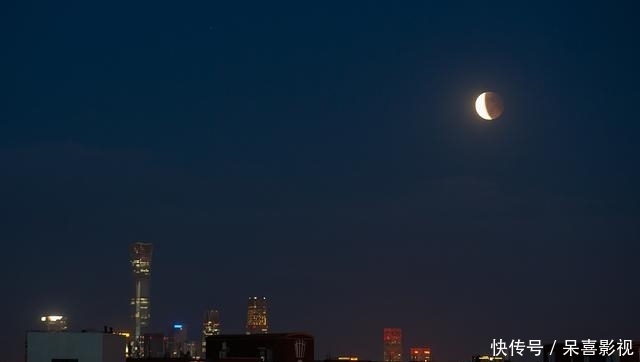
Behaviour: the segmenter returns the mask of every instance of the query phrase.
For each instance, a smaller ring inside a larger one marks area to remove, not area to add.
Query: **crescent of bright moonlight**
[[[475,104],[476,111],[480,117],[486,120],[493,120],[497,118],[502,114],[503,110],[503,106],[502,102],[500,98],[497,93],[491,92],[484,92],[477,97]]]

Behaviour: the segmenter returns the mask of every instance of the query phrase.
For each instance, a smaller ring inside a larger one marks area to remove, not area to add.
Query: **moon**
[[[475,104],[476,111],[480,117],[486,120],[494,120],[499,117],[503,112],[503,105],[502,101],[500,97],[497,93],[491,92],[484,92],[477,97]]]

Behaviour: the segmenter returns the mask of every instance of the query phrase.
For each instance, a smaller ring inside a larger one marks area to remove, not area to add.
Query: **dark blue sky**
[[[640,338],[636,280],[640,237],[640,157],[638,111],[640,64],[638,4],[631,2],[454,2],[317,2],[217,4],[212,2],[48,3],[18,1],[2,4],[0,71],[0,237],[4,246],[1,346],[9,346],[6,361],[22,360],[24,331],[36,327],[40,315],[54,311],[68,315],[72,328],[130,327],[128,303],[132,289],[127,245],[140,239],[154,243],[152,310],[154,330],[165,331],[175,320],[187,324],[192,338],[197,338],[204,309],[219,308],[225,332],[242,332],[248,295],[268,296],[272,331],[302,330],[316,335],[316,356],[351,354],[378,360],[382,357],[382,327],[403,327],[406,347],[429,344],[438,362],[455,362],[488,350],[492,339]],[[485,89],[500,93],[506,106],[503,116],[495,122],[482,122],[473,109],[474,98]]]

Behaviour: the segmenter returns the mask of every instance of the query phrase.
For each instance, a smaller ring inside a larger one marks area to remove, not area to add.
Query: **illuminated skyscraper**
[[[206,353],[206,337],[214,335],[219,335],[221,326],[219,314],[218,310],[209,310],[205,312],[203,324],[202,349],[203,357]]]
[[[399,328],[384,328],[383,340],[384,346],[384,355],[383,362],[402,362],[402,330]]]
[[[268,333],[267,306],[266,297],[249,297],[248,304],[247,318],[246,329],[246,334],[263,334]]]
[[[42,316],[41,321],[44,326],[44,330],[49,331],[63,331],[67,330],[67,321],[66,317],[58,315],[50,315],[48,316]]]
[[[431,353],[430,348],[426,347],[414,347],[410,349],[410,361],[415,362],[431,362]]]
[[[133,271],[134,291],[134,295],[131,299],[132,312],[132,316],[134,320],[134,332],[132,356],[138,356],[142,357],[144,349],[142,349],[143,339],[143,335],[148,332],[148,328],[150,323],[150,281],[151,263],[153,247],[151,243],[135,242],[130,247],[131,264]]]

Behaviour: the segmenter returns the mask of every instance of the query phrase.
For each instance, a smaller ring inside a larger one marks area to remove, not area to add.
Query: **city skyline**
[[[200,336],[207,330],[209,335],[268,334],[267,315],[267,296],[249,296],[246,313],[245,332],[220,333],[220,311],[216,309],[206,310],[203,326]],[[406,347],[403,342],[402,328],[394,327],[384,327],[382,343],[383,356],[380,360],[368,359],[372,361],[389,362],[409,362],[413,361],[426,362],[433,362],[448,361],[444,359],[432,359],[431,347]],[[170,357],[180,357],[179,351],[187,346],[194,351],[199,350],[193,343],[201,343],[201,352],[205,354],[205,343],[189,335],[185,324],[180,322],[166,323],[165,327],[156,328],[151,330],[148,327],[150,316],[148,309],[149,305],[150,294],[141,293],[145,295],[147,312],[145,327],[145,332],[140,337],[147,333],[154,336],[165,336],[165,344]],[[130,263],[133,267],[136,298],[131,298],[131,305],[137,310],[134,301],[140,299],[138,293],[143,289],[149,290],[148,284],[143,288],[139,287],[140,282],[138,278],[141,274],[145,277],[144,282],[149,283],[151,264],[151,257],[153,250],[153,242],[134,242],[130,247]],[[40,318],[45,330],[50,331],[67,331],[67,316],[57,315],[48,315]],[[335,358],[350,354],[343,351],[336,354],[328,354],[323,358]],[[134,314],[134,330],[141,325],[139,317]],[[109,333],[129,332],[124,329],[115,331],[110,326]],[[488,356],[488,353],[474,354],[470,356],[472,359],[482,355]],[[506,359],[521,360],[518,356],[510,356]],[[307,332],[302,329],[294,332]],[[176,332],[180,337],[176,340]],[[106,324],[104,331],[108,332]],[[322,360],[321,356],[316,358],[318,360]],[[489,347],[480,351],[485,352]]]
[[[0,343],[8,349],[0,362],[23,361],[25,331],[42,328],[41,316],[65,315],[70,329],[102,330],[104,325],[135,333],[133,307],[138,306],[141,333],[147,297],[151,331],[167,333],[175,322],[185,323],[193,340],[200,340],[205,310],[219,310],[224,332],[245,335],[248,296],[268,297],[268,332],[303,331],[314,336],[316,357],[344,355],[379,361],[383,355],[381,332],[388,327],[402,328],[403,346],[429,346],[435,362],[459,362],[474,354],[488,353],[493,339],[555,340],[588,338],[640,340],[636,301],[640,293],[633,285],[640,243],[640,126],[635,105],[640,97],[638,2],[563,2],[544,0],[533,2],[257,2],[66,2],[10,1],[2,8],[0,74],[0,236],[5,252],[0,268],[5,292],[0,304],[6,315]],[[138,241],[154,244],[149,292],[136,297],[129,246]]]
[[[141,352],[139,358],[149,358],[148,351],[154,346],[147,346],[147,338],[163,336],[165,349],[168,356],[172,358],[179,357],[188,350],[193,352],[202,353],[199,358],[205,359],[206,349],[205,337],[217,335],[226,335],[220,331],[221,322],[219,311],[212,309],[206,311],[203,321],[202,340],[198,341],[188,334],[188,329],[186,324],[179,322],[170,323],[170,327],[153,330],[147,329],[140,337],[145,341],[140,344]],[[416,347],[404,348],[402,341],[402,328],[383,328],[383,346],[384,356],[379,362],[431,362],[431,350],[427,347]],[[263,324],[266,319],[266,296],[258,297],[248,297],[247,321],[245,334],[269,334],[267,325]],[[44,326],[43,330],[54,332],[67,331],[67,321],[66,316],[50,315],[41,317]],[[130,331],[114,329],[105,325],[103,333],[123,335],[127,340],[131,334]],[[141,246],[148,251],[152,250],[152,243],[143,243],[137,242],[132,245],[131,251]],[[334,355],[328,355],[324,358],[344,359],[345,352]],[[139,258],[131,258],[133,266],[139,266]],[[353,354],[348,359],[353,360],[363,359]],[[136,354],[136,350],[127,349],[132,355]],[[138,318],[134,318],[135,326],[139,325]],[[132,255],[139,257],[139,250]],[[77,332],[81,330],[72,329],[68,332]],[[162,355],[151,354],[151,357],[157,357]],[[227,335],[238,335],[239,333],[230,333]],[[135,343],[136,337],[134,332],[133,340]],[[253,320],[256,324],[248,323]],[[198,349],[198,342],[202,349]],[[95,328],[92,332],[98,332]],[[197,354],[191,353],[192,357]],[[294,331],[299,333],[305,331]],[[84,329],[82,331],[92,331]]]
[[[161,356],[150,352],[159,347],[149,345],[148,339],[163,336],[165,350],[168,356],[172,358],[182,357],[188,350],[194,357],[196,352],[206,356],[206,337],[217,335],[221,335],[221,326],[220,311],[216,309],[209,309],[205,311],[202,325],[201,340],[192,338],[189,334],[187,325],[179,321],[164,323],[171,326],[167,328],[151,328],[150,291],[152,256],[154,251],[153,243],[137,241],[129,245],[129,258],[133,273],[134,297],[129,300],[132,308],[133,325],[132,332],[126,329],[116,330],[112,327],[104,326],[104,333],[114,333],[132,336],[131,342],[128,346],[128,356],[139,358],[145,358]],[[406,356],[402,340],[402,329],[385,327],[383,331],[383,357],[380,362],[408,362],[412,361],[431,362],[431,352],[429,348],[409,348]],[[248,296],[247,303],[245,334],[269,334],[268,319],[268,304],[266,296]],[[46,331],[67,331],[67,317],[58,314],[40,317]],[[331,357],[339,358],[343,353]],[[295,332],[306,332],[303,330]]]

